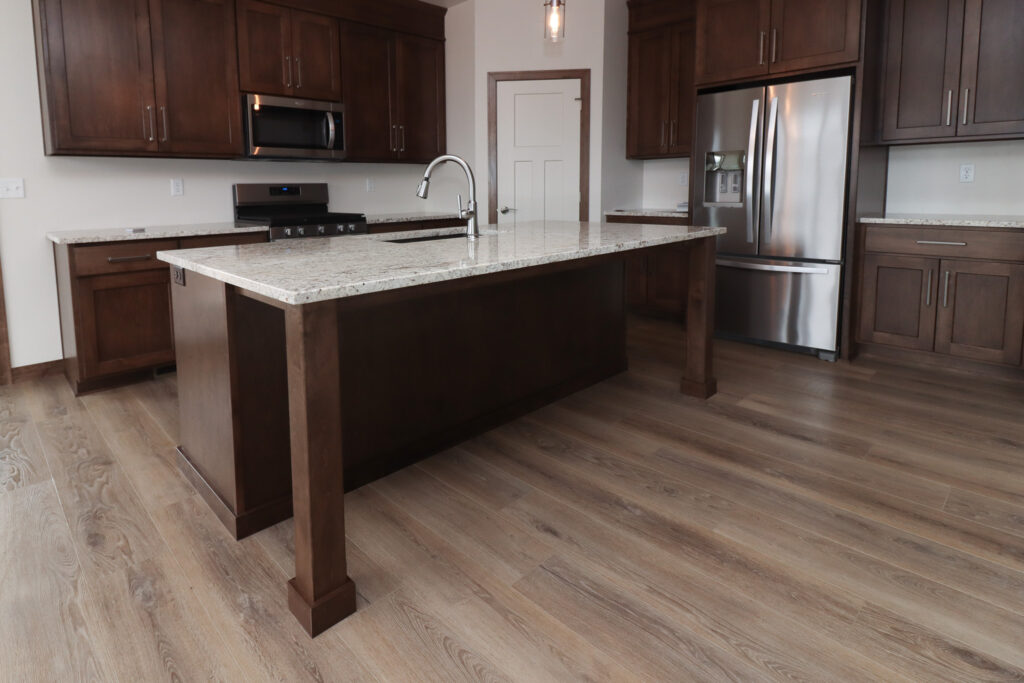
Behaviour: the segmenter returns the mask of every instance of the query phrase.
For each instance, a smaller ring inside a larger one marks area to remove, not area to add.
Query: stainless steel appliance
[[[836,358],[848,161],[848,147],[852,77],[844,76],[699,95],[697,106],[693,224],[727,227],[728,232],[718,238],[716,327],[720,333],[812,349],[825,358]]]
[[[366,215],[359,213],[332,213],[327,211],[329,197],[327,183],[260,184],[237,184],[233,186],[235,220],[238,225],[250,226],[256,224],[269,225],[270,240],[333,236],[367,233]]]
[[[343,104],[337,103],[251,94],[244,96],[244,113],[246,152],[249,157],[260,158],[296,158],[318,160],[340,160],[345,157]]]

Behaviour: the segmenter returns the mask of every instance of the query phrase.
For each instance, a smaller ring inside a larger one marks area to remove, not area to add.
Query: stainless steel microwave
[[[344,118],[343,105],[339,102],[328,102],[252,94],[246,94],[244,100],[247,156],[254,158],[278,158],[328,160],[340,160],[345,158],[344,139]]]

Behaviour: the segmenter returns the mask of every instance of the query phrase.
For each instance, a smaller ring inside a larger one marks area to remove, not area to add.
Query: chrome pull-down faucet
[[[421,199],[426,199],[428,195],[430,177],[434,168],[442,163],[449,161],[456,163],[462,168],[466,175],[468,183],[469,198],[467,205],[463,209],[461,193],[458,197],[459,219],[467,219],[467,228],[466,235],[468,239],[475,240],[480,236],[476,214],[477,209],[475,181],[473,173],[468,163],[460,157],[454,155],[446,154],[437,157],[428,164],[416,193]]]

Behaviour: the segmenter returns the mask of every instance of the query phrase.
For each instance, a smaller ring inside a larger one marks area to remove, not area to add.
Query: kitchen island
[[[626,369],[625,255],[631,251],[685,242],[689,286],[686,309],[686,350],[680,386],[684,393],[704,398],[715,392],[711,358],[715,239],[722,228],[565,222],[522,224],[514,228],[486,229],[478,240],[468,240],[457,227],[438,231],[344,237],[158,253],[171,266],[181,425],[180,466],[224,524],[239,538],[294,515],[296,576],[289,583],[289,608],[313,636],[355,611],[355,588],[346,571],[343,492]]]

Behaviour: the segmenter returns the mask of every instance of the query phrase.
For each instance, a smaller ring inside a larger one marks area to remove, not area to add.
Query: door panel
[[[343,98],[345,105],[345,143],[347,160],[356,161],[385,161],[394,159],[396,151],[394,130],[396,123],[392,118],[391,84],[392,62],[390,32],[363,25],[344,22],[342,26],[341,55]]]
[[[669,141],[668,152],[673,155],[688,155],[691,151],[695,116],[696,94],[694,76],[694,53],[695,24],[691,21],[672,28],[672,43],[674,68],[672,82],[671,119],[669,129]]]
[[[996,262],[942,260],[942,280],[935,343],[935,351],[973,359],[1016,365],[1021,363],[1022,336],[1024,336],[1024,266]]]
[[[964,24],[964,42],[961,81],[961,115],[957,135],[984,135],[1024,133],[1024,65],[1024,3],[1019,0],[967,0]]]
[[[45,54],[53,81],[52,144],[48,152],[99,150],[106,151],[139,152],[157,151],[156,135],[152,129],[155,113],[152,56],[149,28],[148,0],[49,0],[41,5],[41,14],[45,22],[47,52]]]
[[[964,11],[964,0],[892,0],[889,13],[888,53],[884,86],[884,110],[883,139],[890,140],[920,138],[953,137],[956,133],[960,93],[960,66]]]
[[[702,0],[697,7],[696,62],[696,81],[701,84],[768,74],[769,67],[767,51],[771,17],[771,0]]]
[[[340,65],[338,23],[334,18],[293,9],[290,17],[292,33],[291,45],[294,73],[293,87],[295,96],[303,98],[333,101],[341,100]]]
[[[760,255],[837,261],[841,259],[845,204],[851,77],[846,76],[832,79],[798,82],[768,87],[766,98],[767,118],[764,147],[765,168],[762,183],[760,246]],[[772,119],[773,101],[777,101],[777,115]]]
[[[233,156],[242,155],[241,110],[238,94],[237,63],[234,24],[235,10],[233,0],[151,0],[154,69],[158,107],[156,125],[160,150],[172,153]]]
[[[498,207],[510,207],[510,212],[498,214],[499,224],[545,220],[549,221],[580,220],[580,105],[581,84],[578,78],[553,80],[501,81],[497,83],[497,193]]]
[[[394,45],[394,98],[396,105],[396,121],[399,126],[397,143],[400,158],[404,160],[428,162],[445,150],[444,55],[444,44],[440,41],[408,35],[395,34]]]
[[[238,0],[237,14],[239,75],[240,86],[243,91],[256,93],[287,96],[292,94],[293,68],[291,61],[291,42],[290,9],[254,0]]]
[[[863,257],[859,329],[859,340],[921,350],[932,350],[934,345],[936,312],[939,288],[939,260],[917,257],[873,254],[869,253]]]
[[[695,156],[693,185],[694,203],[691,207],[693,224],[727,228],[727,233],[717,238],[718,250],[725,253],[738,254],[756,254],[758,242],[758,224],[760,197],[764,88],[754,88],[699,96],[697,100],[697,124],[694,145]]]
[[[772,73],[857,61],[859,54],[861,7],[860,0],[772,0],[772,33],[769,38],[769,59]]]
[[[726,334],[829,351],[836,351],[841,267],[836,264],[812,264],[796,262],[721,257],[717,260],[716,295],[716,329]]]
[[[627,136],[628,157],[650,157],[667,153],[668,145],[670,110],[672,38],[670,31],[659,29],[629,35],[629,60]]]

